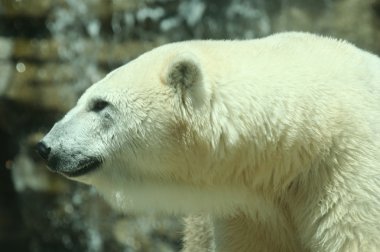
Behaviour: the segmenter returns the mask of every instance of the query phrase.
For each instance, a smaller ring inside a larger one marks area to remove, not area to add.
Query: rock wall
[[[178,251],[181,246],[180,239],[182,227],[178,219],[169,217],[124,215],[115,212],[108,207],[93,189],[63,179],[57,175],[49,173],[32,148],[40,137],[73,105],[80,94],[90,85],[101,78],[112,69],[131,60],[147,50],[168,42],[191,39],[246,39],[260,37],[276,32],[290,30],[315,32],[348,40],[365,49],[380,54],[380,0],[208,0],[107,0],[41,0],[37,1],[19,0],[0,0],[0,138],[3,142],[0,153],[0,246],[8,251]]]

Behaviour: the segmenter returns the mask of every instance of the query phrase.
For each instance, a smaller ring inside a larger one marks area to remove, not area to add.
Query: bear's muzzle
[[[48,167],[51,171],[60,173],[68,177],[76,177],[84,175],[96,169],[100,166],[102,162],[99,158],[86,156],[80,153],[75,153],[55,152],[57,153],[52,152],[52,148],[45,143],[44,141],[40,141],[36,146],[36,150],[41,157],[47,162]]]

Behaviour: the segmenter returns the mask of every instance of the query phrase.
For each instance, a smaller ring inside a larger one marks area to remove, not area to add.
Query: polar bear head
[[[159,48],[145,54],[112,72],[102,80],[90,87],[81,97],[74,108],[63,117],[37,145],[38,151],[47,162],[50,169],[72,179],[106,188],[124,187],[133,184],[175,184],[179,183],[191,185],[195,184],[210,183],[211,170],[212,127],[210,120],[210,103],[212,86],[205,73],[202,61],[194,52],[173,50],[174,45]]]

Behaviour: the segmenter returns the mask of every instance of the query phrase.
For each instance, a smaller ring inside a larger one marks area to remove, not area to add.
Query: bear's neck
[[[213,110],[215,114],[210,114],[211,126],[206,127],[207,121],[199,130],[200,134],[208,134],[213,136],[210,144],[212,160],[210,164],[211,168],[205,170],[215,172],[214,183],[233,184],[242,184],[250,188],[276,193],[281,193],[287,190],[291,184],[302,178],[304,183],[308,173],[315,169],[317,173],[322,165],[332,172],[335,172],[334,160],[341,159],[356,155],[348,150],[338,148],[341,142],[344,149],[343,141],[360,143],[365,141],[365,132],[358,132],[358,129],[366,127],[351,124],[349,111],[344,111],[339,104],[310,104],[307,93],[297,94],[273,86],[267,88],[265,92],[258,90],[254,92],[255,96],[242,97],[239,101],[230,101],[226,99],[221,102],[213,104]],[[304,108],[306,104],[317,109]],[[211,128],[210,132],[204,133],[207,128]],[[358,136],[358,139],[351,139],[351,136]],[[352,146],[354,150],[360,146]],[[244,105],[245,109],[240,109]],[[263,98],[266,102],[262,102]]]

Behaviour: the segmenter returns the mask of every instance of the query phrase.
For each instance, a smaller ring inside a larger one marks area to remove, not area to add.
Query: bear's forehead
[[[158,89],[162,89],[162,76],[166,71],[171,60],[179,53],[190,50],[192,47],[188,45],[184,47],[181,43],[175,43],[173,44],[165,45],[143,54],[137,58],[115,69],[102,79],[87,89],[78,102],[78,104],[85,102],[91,99],[101,98],[116,100],[124,95],[123,100],[130,99],[134,99],[134,96],[141,94],[143,96],[148,93],[148,90],[153,91]]]

